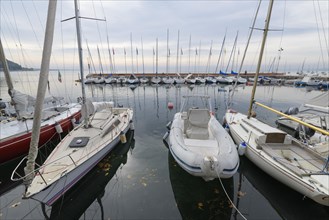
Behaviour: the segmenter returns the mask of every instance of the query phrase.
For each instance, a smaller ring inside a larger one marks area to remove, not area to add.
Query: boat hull
[[[66,192],[73,186],[83,177],[112,150],[120,141],[120,136],[117,136],[113,141],[109,143],[102,149],[95,154],[86,161],[71,171],[43,190],[38,193],[31,196],[31,198],[47,205],[50,206],[60,198]],[[126,134],[130,128],[128,125],[123,131]]]
[[[237,127],[240,123],[232,119],[235,113],[226,113],[225,118],[230,127],[230,131],[231,135],[236,143],[239,144],[243,142],[248,143],[245,152],[245,156],[258,167],[269,175],[291,188],[305,196],[306,196],[320,204],[327,206],[329,206],[329,197],[328,193],[321,193],[311,184],[299,177],[295,174],[282,167],[275,159],[261,150],[256,148],[256,141],[252,138],[253,134],[241,131],[244,129],[238,129]]]
[[[28,153],[30,145],[32,131],[30,130],[18,134],[14,136],[9,137],[0,141],[0,164],[12,160]],[[38,146],[41,147],[50,140],[57,134],[55,126],[55,121],[54,121],[42,126],[40,131],[39,142]],[[71,119],[73,118],[79,122],[81,115],[80,111],[79,111],[65,118],[58,121],[57,122],[61,127],[64,133],[66,133],[73,129],[73,125]]]
[[[66,136],[57,146],[48,157],[44,163],[35,173],[34,179],[27,189],[25,195],[26,198],[31,198],[49,206],[55,202],[87,173],[115,147],[120,141],[124,143],[126,139],[125,135],[130,128],[133,130],[132,120],[133,112],[131,109],[121,108],[112,108],[113,103],[107,102],[93,103],[96,111],[93,118],[90,122],[90,126],[86,127],[82,124],[77,127]]]
[[[180,131],[184,130],[181,125],[184,123],[181,118],[182,114],[180,113],[176,113],[170,130],[169,139],[169,148],[172,155],[176,161],[184,170],[192,175],[201,177],[207,181],[217,178],[230,178],[236,173],[239,166],[239,157],[234,143],[230,136],[212,115],[209,123],[212,128],[209,128],[209,132],[212,132],[211,136],[208,140],[189,139]]]

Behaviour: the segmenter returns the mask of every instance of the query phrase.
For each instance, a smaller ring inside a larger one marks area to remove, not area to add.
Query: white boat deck
[[[325,165],[324,159],[311,152],[305,148],[292,144],[287,145],[277,144],[265,144],[261,146],[263,151],[270,155],[277,161],[284,166],[296,174],[300,176],[307,174],[313,174],[318,173],[319,170],[323,170]],[[328,166],[325,171],[328,172]]]

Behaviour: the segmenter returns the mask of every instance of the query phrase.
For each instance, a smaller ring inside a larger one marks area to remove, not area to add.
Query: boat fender
[[[122,144],[125,144],[127,141],[125,133],[121,131],[120,136],[120,140]]]
[[[241,142],[238,147],[238,152],[240,156],[243,156],[245,153],[247,146],[248,145],[244,142]]]
[[[77,126],[76,121],[77,120],[73,117],[72,116],[71,121],[73,128]]]
[[[227,125],[227,121],[225,116],[223,116],[222,123],[222,124],[224,128],[226,123]]]
[[[60,124],[56,122],[55,124],[55,128],[57,133],[60,134],[64,131],[63,130]]]
[[[135,130],[134,124],[132,119],[131,121],[130,119],[130,128],[131,130]]]
[[[224,128],[226,131],[227,132],[231,131],[230,130],[229,125],[226,123],[224,126]]]
[[[166,127],[169,131],[171,128],[172,121],[169,121],[166,126]]]

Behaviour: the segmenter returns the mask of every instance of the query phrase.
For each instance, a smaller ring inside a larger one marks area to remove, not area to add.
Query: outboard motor
[[[288,115],[295,115],[299,113],[299,111],[298,107],[289,107],[291,108],[287,108],[289,109],[284,112],[284,113]]]

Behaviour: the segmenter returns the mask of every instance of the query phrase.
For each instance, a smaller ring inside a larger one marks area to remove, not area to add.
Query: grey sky
[[[249,1],[240,0],[222,1],[118,1],[80,0],[81,17],[106,18],[106,22],[81,19],[84,50],[84,61],[87,69],[88,51],[85,46],[87,41],[97,72],[101,70],[97,50],[99,46],[101,60],[105,73],[110,71],[107,37],[108,35],[112,56],[115,51],[114,60],[116,71],[125,72],[124,49],[126,50],[127,71],[132,71],[130,33],[133,37],[133,57],[134,73],[138,61],[138,72],[142,72],[142,57],[141,38],[143,38],[145,72],[153,72],[153,51],[157,37],[159,41],[159,72],[166,72],[167,56],[167,29],[169,29],[169,47],[170,51],[169,72],[176,72],[178,30],[180,30],[179,57],[178,67],[184,72],[204,71],[214,72],[224,36],[226,31],[225,53],[220,63],[220,70],[226,70],[236,34],[239,32],[235,55],[231,60],[228,70],[233,69],[237,72],[237,65],[241,60],[252,21],[258,4],[257,0]],[[329,4],[327,0],[287,1],[279,0],[274,2],[270,28],[283,31],[273,31],[269,33],[267,46],[263,62],[263,71],[276,68],[279,60],[279,49],[283,48],[279,65],[279,71],[298,71],[305,62],[304,71],[328,70],[328,26]],[[42,0],[29,0],[19,1],[1,0],[1,34],[7,58],[15,61],[24,66],[38,68],[40,65],[48,1]],[[59,22],[74,15],[74,3],[70,0],[58,1],[56,24],[56,29],[54,41],[51,68],[77,68],[78,64],[77,56],[75,24],[73,20],[65,22]],[[254,71],[256,64],[262,35],[262,31],[254,31],[243,70]],[[268,6],[268,1],[263,1],[261,6],[256,25],[257,28],[263,28]],[[213,40],[212,53],[210,60],[210,67],[206,68],[208,61],[211,42]],[[192,40],[189,59],[189,43],[190,35]],[[138,58],[135,49],[138,48]]]

